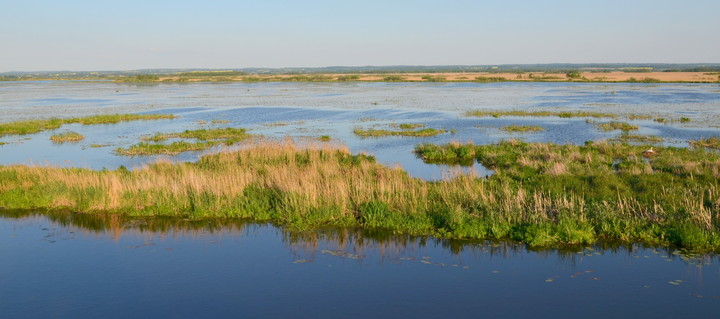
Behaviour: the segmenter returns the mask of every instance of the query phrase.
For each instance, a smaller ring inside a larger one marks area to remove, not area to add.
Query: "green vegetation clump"
[[[69,131],[64,133],[52,135],[50,138],[50,140],[57,143],[74,142],[82,140],[86,137],[76,132]]]
[[[412,129],[421,128],[425,126],[424,124],[414,123],[403,123],[399,124],[399,127],[404,130],[408,130]]]
[[[608,131],[619,130],[627,132],[628,131],[634,130],[638,130],[638,127],[636,125],[632,125],[628,123],[623,122],[613,121],[614,122],[596,123],[595,125],[597,128],[603,131]]]
[[[341,82],[352,81],[356,81],[360,79],[360,76],[358,75],[343,75],[337,77],[337,81]]]
[[[159,81],[159,77],[157,75],[143,74],[139,74],[141,75],[136,75],[118,78],[116,81],[123,82],[154,82]]]
[[[130,156],[163,154],[168,155],[173,155],[189,151],[197,151],[207,149],[220,144],[231,145],[244,140],[251,136],[247,134],[245,129],[232,128],[228,128],[189,130],[177,133],[160,133],[142,139],[155,143],[143,142],[133,145],[128,148],[119,148],[115,150],[116,154]],[[160,143],[169,139],[188,139],[195,140],[198,142],[179,141],[175,141],[171,143]]]
[[[473,110],[471,111],[466,111],[464,115],[466,116],[481,117],[489,117],[489,116],[497,118],[504,116],[523,116],[546,117],[575,118],[581,117],[596,118],[617,118],[621,115],[610,113],[578,111],[524,111],[520,110],[498,111]],[[647,119],[651,118],[650,116],[633,114],[625,115],[628,119]]]
[[[382,82],[401,82],[406,81],[405,77],[397,75],[391,75],[383,77]]]
[[[46,120],[35,120],[0,123],[0,136],[9,135],[20,135],[31,134],[47,130],[56,129],[65,124],[79,123],[85,125],[108,124],[113,124],[126,121],[146,120],[173,119],[176,117],[170,114],[113,114],[111,115],[98,115],[83,117],[62,119],[54,118]]]
[[[637,79],[632,77],[627,80],[624,82],[633,83],[662,83],[662,81],[658,79],[653,78],[649,78]]]
[[[176,141],[169,144],[148,143],[143,142],[133,145],[128,148],[119,148],[115,150],[116,154],[128,156],[151,155],[156,155],[160,154],[167,155],[175,155],[183,152],[192,151],[198,151],[208,149],[218,144],[218,142],[212,141],[198,142],[194,143],[183,141]]]
[[[652,135],[645,135],[629,134],[628,132],[624,132],[616,138],[610,140],[624,142],[634,142],[654,144],[663,142],[664,138],[658,136]]]
[[[499,128],[502,130],[508,132],[535,132],[542,131],[545,129],[544,128],[540,126],[520,125],[508,125],[510,126],[506,126]]]
[[[647,146],[610,143],[593,143],[583,146],[542,143],[524,143],[513,139],[496,145],[449,144],[445,145],[420,144],[415,152],[427,162],[442,163],[458,163],[464,161],[477,161],[496,172],[487,181],[487,185],[501,185],[516,196],[514,200],[520,202],[517,215],[505,217],[518,223],[510,226],[509,236],[529,244],[536,243],[561,242],[565,230],[581,235],[588,241],[604,240],[656,244],[669,244],[698,249],[720,250],[720,188],[720,154],[699,149],[656,147],[650,152]],[[536,195],[544,197],[548,203],[541,208],[534,207]]]
[[[426,128],[417,130],[412,130],[404,129],[399,131],[395,130],[373,129],[363,129],[357,128],[352,132],[355,134],[362,137],[371,137],[394,136],[423,137],[435,136],[446,132],[446,130],[430,128]]]
[[[684,123],[686,123],[691,121],[690,118],[685,117],[681,117],[679,120],[679,122]]]
[[[323,142],[328,142],[332,139],[331,136],[327,135],[324,135],[320,136],[319,140]]]
[[[446,77],[439,76],[425,75],[421,77],[424,81],[431,82],[445,82],[447,81]]]
[[[697,140],[693,140],[689,141],[690,145],[694,147],[700,148],[704,148],[715,149],[720,150],[720,137],[709,137],[711,138]]]
[[[503,77],[489,77],[477,76],[479,77],[475,77],[474,81],[476,82],[483,83],[502,82],[508,81]]]
[[[582,73],[581,72],[577,70],[572,70],[574,71],[570,71],[566,72],[566,77],[569,79],[579,79],[582,77]]]
[[[145,138],[143,139],[155,142],[160,142],[172,138],[195,139],[202,141],[217,140],[243,140],[249,137],[245,129],[226,127],[228,128],[207,129],[191,130],[187,130],[177,133],[158,133],[151,137]]]

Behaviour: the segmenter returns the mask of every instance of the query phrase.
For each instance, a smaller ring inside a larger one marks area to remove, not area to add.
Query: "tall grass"
[[[85,169],[24,166],[0,166],[0,207],[60,209],[91,213],[109,212],[134,216],[171,216],[194,219],[211,218],[248,218],[271,221],[295,228],[305,228],[326,225],[359,226],[388,229],[397,233],[425,234],[451,238],[481,238],[513,239],[534,246],[556,246],[593,243],[602,240],[656,244],[672,244],[696,250],[719,250],[720,244],[718,210],[720,206],[720,155],[699,150],[657,148],[658,155],[648,163],[639,156],[642,147],[601,143],[585,146],[522,143],[514,140],[495,145],[478,146],[469,144],[419,146],[422,156],[443,152],[458,158],[478,159],[497,173],[488,179],[459,175],[442,181],[430,182],[411,177],[401,169],[383,166],[364,154],[353,155],[345,148],[322,143],[301,147],[290,142],[253,144],[246,149],[203,156],[195,163],[175,163],[159,161],[131,171],[126,169],[95,171]]]

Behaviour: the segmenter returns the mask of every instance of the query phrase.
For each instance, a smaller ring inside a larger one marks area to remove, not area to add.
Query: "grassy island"
[[[0,123],[0,137],[7,135],[21,135],[38,133],[38,132],[60,128],[62,125],[67,124],[79,123],[84,125],[113,124],[128,121],[147,120],[174,119],[176,116],[169,114],[112,114],[110,115],[100,115],[61,119],[57,118],[41,120],[34,120]]]

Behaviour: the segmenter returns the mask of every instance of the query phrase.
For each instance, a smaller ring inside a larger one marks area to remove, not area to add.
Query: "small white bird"
[[[656,151],[653,150],[653,147],[651,147],[651,148],[642,152],[642,155],[646,157],[650,157],[656,154]]]

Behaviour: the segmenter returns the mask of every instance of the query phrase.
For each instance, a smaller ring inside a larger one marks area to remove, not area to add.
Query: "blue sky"
[[[720,63],[720,42],[717,35],[720,30],[720,0],[654,1],[645,0],[603,1],[531,1],[527,0],[485,1],[446,0],[442,1],[372,1],[231,1],[217,0],[195,1],[136,0],[116,1],[67,1],[0,0],[0,71],[77,70],[122,70],[146,68],[212,68],[389,65],[509,64],[520,63]]]

